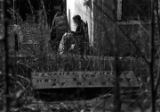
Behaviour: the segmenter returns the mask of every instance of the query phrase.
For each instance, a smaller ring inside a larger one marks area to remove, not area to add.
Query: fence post
[[[5,56],[5,63],[4,70],[5,74],[4,72],[5,78],[5,90],[4,94],[6,95],[4,95],[5,99],[5,103],[4,106],[5,112],[9,112],[9,57],[8,42],[8,24],[7,13],[6,15],[7,11],[7,0],[1,0],[2,6],[2,13],[1,18],[2,16],[3,30],[3,40],[4,44]]]

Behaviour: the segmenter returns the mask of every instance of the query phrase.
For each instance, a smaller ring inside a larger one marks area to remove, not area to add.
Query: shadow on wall
[[[121,56],[137,56],[139,53],[135,48],[132,43],[133,42],[129,41],[129,38],[134,41],[135,41],[137,47],[138,45],[138,48],[148,55],[149,43],[149,36],[146,32],[150,31],[149,29],[149,25],[145,25],[145,26],[140,23],[140,24],[133,25],[135,24],[127,25],[114,24],[117,22],[115,18],[113,10],[113,6],[108,4],[114,3],[107,1],[105,1],[101,4],[96,2],[92,3],[94,4],[94,10],[93,8],[94,14],[93,18],[94,24],[94,40],[95,44],[94,44],[97,50],[97,53],[101,55],[114,55],[114,53],[113,48],[115,47],[114,42],[115,41],[114,38],[118,39],[119,45],[118,50]],[[114,29],[116,28],[117,30]]]

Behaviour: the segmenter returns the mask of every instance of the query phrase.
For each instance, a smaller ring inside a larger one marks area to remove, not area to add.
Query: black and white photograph
[[[160,0],[0,0],[0,112],[160,112]]]

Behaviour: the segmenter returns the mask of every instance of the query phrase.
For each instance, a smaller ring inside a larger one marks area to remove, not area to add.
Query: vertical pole
[[[15,22],[15,1],[13,0],[13,18]]]
[[[103,107],[104,105],[103,112],[107,111],[106,110],[106,106],[105,108],[106,104],[106,99],[104,97]]]
[[[115,46],[114,45],[115,49],[114,47],[115,51],[115,56],[114,60],[115,58],[114,66],[115,70],[114,68],[115,81],[114,94],[114,112],[120,112],[121,110],[121,106],[120,91],[120,75],[121,73],[119,67],[120,67],[119,63],[120,65],[119,59],[118,48],[118,44],[117,35],[115,34],[115,44],[114,42]],[[115,28],[115,32],[116,34],[117,32],[117,28]]]
[[[120,75],[121,73],[119,67],[120,67],[119,62],[120,64],[119,59],[119,53],[118,51],[119,43],[117,39],[118,39],[117,30],[117,2],[118,4],[117,0],[114,0],[114,5],[115,9],[114,7],[114,12],[113,12],[115,16],[114,17],[115,22],[114,25],[115,29],[114,27],[115,31],[114,44],[115,60],[114,64],[115,70],[114,68],[115,74],[115,80],[114,95],[114,112],[120,112],[121,110],[121,106],[120,91]]]
[[[150,71],[151,85],[151,90],[152,104],[152,112],[156,112],[156,105],[155,107],[156,101],[156,95],[155,97],[156,93],[155,95],[154,82],[155,82],[154,79],[154,60],[155,62],[154,57],[155,51],[154,53],[155,49],[155,42],[154,44],[155,36],[155,15],[154,11],[155,7],[155,0],[150,1],[152,2],[151,5],[151,20],[152,18],[151,25],[151,56]]]
[[[9,103],[8,99],[9,95],[9,86],[8,88],[9,80],[9,75],[8,77],[9,71],[9,64],[8,61],[9,57],[8,53],[9,55],[8,46],[8,29],[7,14],[6,16],[7,10],[7,0],[2,0],[3,4],[3,20],[4,30],[3,28],[4,32],[3,30],[4,36],[4,41],[5,55],[5,112],[9,112]]]

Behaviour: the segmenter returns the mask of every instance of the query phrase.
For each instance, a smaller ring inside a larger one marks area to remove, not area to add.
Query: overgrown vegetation
[[[134,28],[129,29],[120,27],[117,25],[115,20],[112,20],[113,24],[115,21],[115,29],[122,33],[127,43],[131,44],[135,51],[133,55],[131,55],[135,57],[128,57],[128,55],[123,56],[119,54],[121,52],[116,52],[118,48],[113,51],[116,60],[115,66],[112,65],[113,62],[105,62],[104,56],[102,56],[102,61],[95,59],[91,59],[87,57],[83,64],[84,67],[79,67],[80,57],[78,59],[77,55],[72,55],[61,57],[49,52],[51,52],[48,42],[50,37],[50,28],[47,22],[47,15],[45,7],[43,0],[41,0],[41,10],[39,12],[38,22],[34,23],[33,17],[29,15],[27,21],[23,22],[17,11],[16,16],[20,22],[19,24],[24,34],[24,42],[20,46],[19,52],[25,55],[30,55],[24,59],[10,58],[9,63],[9,78],[7,83],[9,83],[9,107],[11,112],[57,112],[65,111],[64,112],[75,111],[79,111],[85,108],[92,108],[85,106],[80,107],[80,103],[77,101],[77,105],[73,104],[70,106],[64,104],[58,103],[58,105],[48,104],[47,102],[35,100],[33,93],[33,89],[31,85],[31,70],[42,71],[61,71],[78,70],[80,69],[85,71],[86,70],[90,71],[91,70],[113,70],[118,74],[127,69],[134,71],[137,78],[140,83],[140,89],[135,93],[139,94],[133,99],[129,96],[129,92],[126,96],[121,93],[126,91],[123,91],[118,86],[119,92],[117,97],[109,96],[111,98],[105,97],[107,96],[99,97],[96,101],[94,99],[88,103],[92,103],[92,107],[96,105],[95,102],[99,100],[100,104],[96,106],[94,111],[98,111],[97,108],[101,108],[101,111],[106,111],[105,106],[109,106],[109,111],[114,109],[113,103],[113,99],[119,97],[119,103],[117,103],[115,107],[119,107],[118,111],[122,110],[125,111],[133,111],[128,107],[135,107],[135,109],[145,112],[147,110],[151,110],[151,107],[158,107],[156,108],[159,112],[160,103],[159,94],[158,89],[159,91],[160,76],[159,72],[160,68],[159,61],[160,63],[159,52],[159,34],[159,17],[158,10],[156,6],[158,4],[155,0],[153,7],[152,24],[152,28],[148,28],[140,22],[137,27],[138,28],[137,32],[129,38],[128,32],[131,33]],[[0,68],[0,110],[4,111],[3,107],[5,107],[5,97],[6,97],[4,92],[6,81],[4,76],[5,70],[4,58],[4,54],[0,54],[0,62],[2,65]],[[118,43],[109,39],[111,46],[115,48]],[[30,5],[30,0],[28,2],[33,13],[32,3]],[[4,47],[2,47],[1,51],[4,52]],[[126,59],[131,58],[131,62]],[[118,69],[113,69],[117,65]],[[0,43],[1,47],[5,44]],[[108,15],[104,12],[105,16],[110,16]],[[151,78],[153,82],[151,87]],[[155,29],[155,31],[151,31],[151,29]],[[152,110],[154,112],[156,111],[153,108]],[[10,12],[13,14],[14,10]],[[122,107],[125,105],[127,107]],[[105,28],[105,26],[101,25]],[[114,100],[117,101],[117,99]]]

